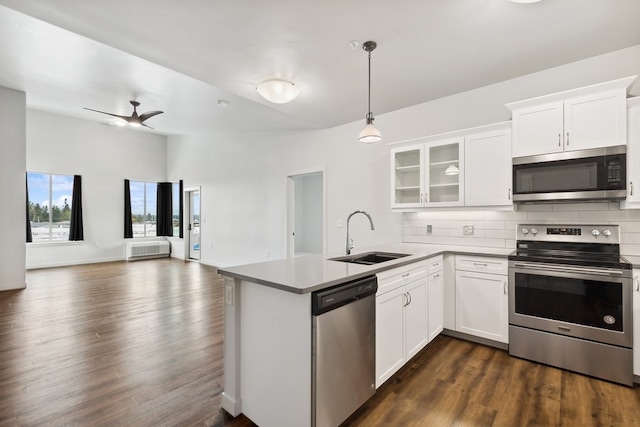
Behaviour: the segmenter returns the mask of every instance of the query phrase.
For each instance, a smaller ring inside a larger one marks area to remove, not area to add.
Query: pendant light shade
[[[280,79],[272,79],[261,82],[256,88],[258,93],[267,100],[273,103],[281,104],[289,102],[296,98],[300,92],[299,88],[292,82]]]
[[[370,104],[371,96],[371,52],[377,47],[377,43],[374,41],[368,41],[363,44],[363,49],[368,52],[368,112],[366,116],[366,125],[359,135],[359,141],[363,143],[374,143],[382,140],[381,133],[373,124],[374,119]]]

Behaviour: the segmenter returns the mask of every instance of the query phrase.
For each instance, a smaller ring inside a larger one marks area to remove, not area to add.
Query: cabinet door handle
[[[561,133],[559,133],[558,136],[558,146],[561,147]]]
[[[569,144],[569,132],[567,132],[566,143],[567,147]]]
[[[474,262],[473,265],[479,267],[486,267],[489,266],[485,263],[480,263]]]
[[[507,282],[505,281],[503,281],[503,292],[506,296],[507,294]]]
[[[433,275],[433,278],[437,278],[441,276],[440,275],[439,273],[435,273],[437,274]]]
[[[410,305],[412,301],[412,298],[409,291],[408,293],[407,291],[408,301],[407,305]]]
[[[640,276],[636,276],[636,292],[640,292]]]
[[[425,203],[429,203],[429,200],[428,193],[425,193]]]
[[[508,200],[511,200],[511,188],[509,188],[508,191]]]
[[[633,194],[633,184],[634,183],[630,182],[630,196],[634,195]]]
[[[410,276],[410,273],[405,273],[404,275],[403,273],[401,277],[404,279],[405,279]]]

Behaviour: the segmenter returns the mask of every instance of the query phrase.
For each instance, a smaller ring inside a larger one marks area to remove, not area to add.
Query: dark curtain
[[[172,216],[173,212],[172,203],[172,183],[168,182],[159,182],[157,185],[157,202],[156,219],[157,223],[156,234],[158,236],[173,236],[173,225]]]
[[[32,233],[30,221],[29,208],[29,197],[28,182],[28,178],[27,176],[26,183],[26,242],[32,242]]]
[[[71,212],[70,226],[69,241],[81,241],[84,239],[83,230],[82,203],[81,176],[77,175],[74,175]]]
[[[126,179],[124,181],[124,238],[133,238],[132,212],[131,207],[130,180]]]
[[[183,192],[183,180],[180,180],[179,183],[179,237],[182,238],[184,237],[183,216],[183,202],[184,204],[183,197],[184,199]]]

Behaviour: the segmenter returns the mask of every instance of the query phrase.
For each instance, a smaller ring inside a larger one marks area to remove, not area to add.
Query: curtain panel
[[[180,180],[179,183],[179,238],[183,238],[184,237],[183,216],[183,206],[184,202],[183,187],[183,180]]]
[[[82,199],[82,193],[81,176],[77,175],[74,175],[73,186],[72,201],[70,225],[69,236],[69,241],[80,241],[84,240],[83,230]]]
[[[124,238],[133,238],[133,229],[131,201],[130,185],[130,181],[126,178],[124,181]]]
[[[157,185],[157,195],[156,218],[156,236],[173,236],[173,214],[172,195],[173,187],[171,182],[159,182]]]

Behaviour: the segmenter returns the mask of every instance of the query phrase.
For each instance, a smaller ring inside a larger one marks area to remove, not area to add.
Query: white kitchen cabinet
[[[423,206],[424,182],[424,144],[418,146],[414,146],[391,150],[391,157],[392,207],[419,207]]]
[[[633,349],[634,367],[633,371],[635,376],[640,376],[640,270],[634,270],[633,273],[633,333],[633,340],[634,344]]]
[[[378,291],[376,295],[376,388],[381,385],[427,344],[427,270],[425,261],[378,273]]]
[[[517,157],[620,145],[625,145],[627,141],[626,116],[626,94],[629,87],[636,77],[631,77],[528,100],[507,104],[508,108],[512,110],[513,131],[512,152],[513,157]]]
[[[499,258],[456,255],[456,331],[499,342],[508,343],[508,311],[507,260]]]
[[[640,159],[640,97],[627,99],[628,111],[627,115],[628,121],[627,169],[626,171],[627,183],[627,199],[621,203],[621,208],[627,209],[634,208],[640,208],[640,162],[637,160]]]
[[[443,262],[443,256],[441,255],[427,260],[428,276],[427,284],[428,288],[428,295],[427,299],[428,303],[427,317],[428,335],[428,342],[430,342],[439,334],[443,331],[444,317],[444,285]]]
[[[462,138],[451,138],[442,140],[432,140],[423,144],[393,149],[391,153],[391,178],[392,186],[391,204],[393,208],[403,208],[437,206],[460,206],[464,204],[464,143]],[[450,167],[457,170],[457,174],[446,174]]]
[[[465,206],[512,206],[511,192],[512,192],[511,123],[506,123],[493,130],[471,135],[465,137],[465,172],[464,176],[465,182]]]

